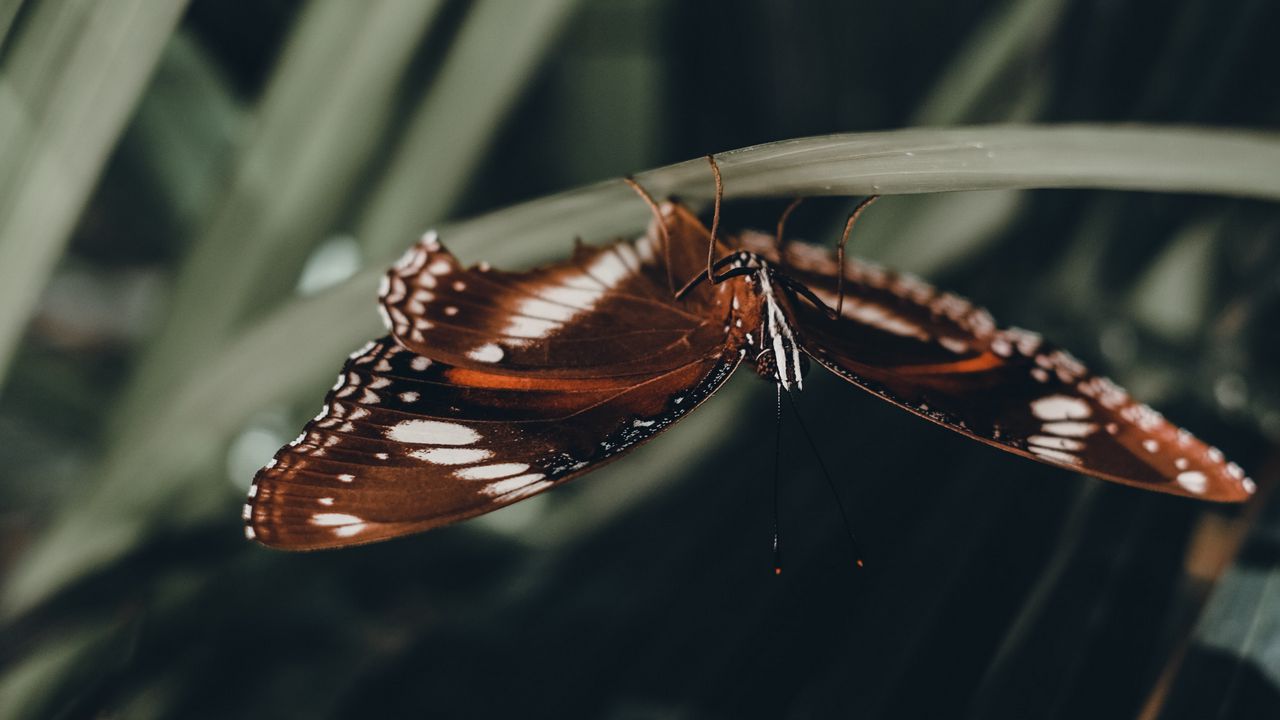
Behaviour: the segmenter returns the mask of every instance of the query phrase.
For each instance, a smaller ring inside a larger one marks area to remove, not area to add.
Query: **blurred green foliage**
[[[780,580],[769,574],[771,388],[742,376],[675,431],[584,481],[455,528],[353,551],[285,556],[242,542],[238,510],[253,471],[311,415],[345,352],[377,332],[373,276],[424,228],[445,223],[445,238],[460,256],[519,266],[564,255],[577,233],[594,242],[639,227],[646,210],[613,184],[481,215],[530,198],[713,152],[809,135],[902,127],[1021,122],[1158,123],[1269,131],[1252,135],[1138,130],[1139,139],[1076,128],[1036,135],[1000,125],[981,130],[1009,176],[980,186],[941,133],[876,140],[933,147],[951,189],[1061,185],[1073,171],[1066,139],[1084,138],[1078,161],[1106,166],[1079,187],[1200,190],[1175,195],[1095,190],[992,191],[885,198],[858,228],[857,251],[921,273],[988,306],[1005,322],[1041,329],[1246,465],[1266,487],[1280,469],[1280,223],[1274,45],[1280,7],[1266,0],[981,0],[825,3],[521,0],[400,0],[225,3],[212,0],[0,1],[0,425],[0,717],[1006,717],[1264,717],[1280,709],[1278,507],[1215,508],[1070,477],[957,439],[816,373],[801,405],[869,549],[870,570],[852,573],[833,506],[804,443],[786,426],[782,513],[787,567]],[[788,166],[778,153],[728,155],[729,226],[772,227],[790,188],[868,193],[903,169],[842,156],[823,163]],[[792,220],[797,236],[830,240],[851,199],[813,199]],[[644,176],[654,190],[705,199],[705,171],[697,162]],[[1213,585],[1247,527],[1254,528],[1234,566]]]

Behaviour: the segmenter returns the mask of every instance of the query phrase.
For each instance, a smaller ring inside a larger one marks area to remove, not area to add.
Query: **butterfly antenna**
[[[667,278],[669,289],[674,295],[676,291],[672,268],[670,234],[664,217],[657,203],[648,191],[630,176],[626,176],[622,179],[649,207],[659,228],[663,244]]]
[[[775,385],[777,393],[776,400],[775,445],[773,483],[773,531],[772,546],[775,576],[782,573],[780,542],[779,502],[780,468],[782,433],[782,401],[781,397],[782,387],[780,383]]]
[[[786,223],[793,212],[803,201],[804,197],[797,197],[785,208],[780,217],[777,224],[775,236],[775,245],[778,251],[780,260],[785,261],[785,250],[784,246],[785,240],[784,232]]]
[[[709,154],[706,157],[714,177],[715,187],[715,192],[712,223],[707,258],[707,280],[714,282],[713,264],[720,218],[723,192],[723,184],[721,174],[717,163],[713,155]]]
[[[792,394],[788,392],[787,397],[802,432],[817,461],[826,482],[835,500],[856,564],[858,568],[864,567],[863,554],[854,534],[842,499],[815,443],[808,431]],[[779,385],[779,395],[781,395],[781,385]]]
[[[845,254],[845,248],[854,225],[858,218],[865,209],[880,197],[879,195],[872,195],[861,201],[848,216],[841,239],[837,248],[837,266],[838,270],[837,281],[837,297],[836,316],[839,317],[842,313],[845,266],[844,260]]]

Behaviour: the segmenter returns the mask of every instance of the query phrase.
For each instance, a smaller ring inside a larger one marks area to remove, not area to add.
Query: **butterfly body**
[[[1253,483],[1218,451],[1173,425],[1032,332],[998,328],[986,311],[911,276],[857,261],[840,265],[829,251],[793,242],[779,250],[772,237],[750,232],[716,241],[698,219],[676,203],[665,203],[646,236],[601,248],[579,247],[567,262],[519,273],[463,266],[429,233],[388,272],[379,293],[388,335],[352,354],[317,417],[255,477],[244,512],[246,536],[286,549],[318,549],[377,541],[473,517],[538,493],[590,471],[659,434],[712,394],[743,360],[787,391],[801,390],[811,360],[862,389],[954,431],[1024,457],[1122,483],[1165,492],[1220,501],[1241,501],[1254,491]],[[708,246],[720,260],[706,278]]]

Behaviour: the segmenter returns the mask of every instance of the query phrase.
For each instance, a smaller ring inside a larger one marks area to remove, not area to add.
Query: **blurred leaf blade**
[[[981,115],[989,110],[982,100],[1013,70],[1032,65],[1032,56],[1040,53],[1068,4],[1066,0],[1010,0],[1004,8],[992,14],[966,41],[957,58],[946,67],[924,100],[914,113],[910,124],[914,126],[934,126],[988,120]]]
[[[450,52],[432,87],[414,111],[407,134],[401,141],[390,166],[380,178],[356,234],[368,249],[367,256],[379,260],[391,257],[400,250],[406,237],[412,237],[429,224],[441,221],[466,188],[466,184],[492,139],[579,0],[543,0],[539,2],[512,3],[501,0],[481,0],[472,6]]]
[[[483,45],[511,37],[499,7],[449,0],[413,53],[384,130],[330,138],[317,159],[261,193],[281,210],[299,197],[336,198],[256,239],[234,236],[245,256],[206,270],[240,274],[212,287],[212,323],[234,318],[207,351],[161,369],[166,379],[128,415],[120,403],[176,290],[241,162],[288,42],[332,0],[193,1],[74,229],[72,250],[46,283],[0,399],[0,589],[36,544],[66,580],[49,600],[0,628],[0,715],[200,718],[436,714],[490,717],[870,717],[1025,716],[1029,707],[1058,717],[1133,718],[1163,665],[1170,717],[1249,717],[1280,706],[1273,637],[1231,625],[1274,611],[1275,596],[1252,581],[1270,560],[1267,517],[1235,562],[1242,572],[1217,580],[1263,496],[1242,513],[1081,480],[969,444],[815,371],[799,400],[867,552],[869,573],[851,573],[838,521],[813,459],[786,420],[781,520],[789,548],[782,582],[767,577],[772,388],[745,373],[676,430],[583,481],[465,524],[402,541],[309,556],[275,554],[240,540],[237,509],[252,473],[314,410],[346,352],[378,332],[373,296],[381,264],[426,227],[454,217],[715,150],[782,138],[905,126],[1078,121],[1276,128],[1280,118],[1268,74],[1280,6],[1268,0],[982,0],[972,3],[737,3],[733,7],[641,0],[581,4],[563,31],[539,53]],[[1042,331],[1224,451],[1270,488],[1279,429],[1280,204],[1232,196],[1003,190],[889,197],[860,223],[850,249],[968,296],[1006,322]],[[575,234],[603,243],[650,220],[632,194],[608,183],[441,228],[459,258],[513,268],[564,257]],[[0,61],[30,32],[76,37],[91,0],[0,0],[18,11]],[[331,54],[296,76],[295,96],[315,88],[315,114],[274,149],[313,135],[329,118],[326,82],[364,62],[335,29]],[[832,242],[853,198],[807,201],[789,226],[794,237]],[[782,200],[726,205],[725,229],[771,228]],[[860,194],[884,176],[867,146],[855,172],[829,183]],[[689,162],[687,178],[657,174],[699,204],[710,195],[705,163]],[[454,87],[458,106],[426,112],[448,66],[477,87]],[[472,138],[427,159],[412,156],[410,136],[434,114],[426,143]],[[526,669],[496,694],[481,660],[496,655]],[[1210,611],[1197,638],[1190,631],[1209,593],[1238,596],[1225,613]],[[356,9],[416,12],[381,1],[352,4],[350,36],[366,33]],[[304,277],[349,278],[304,300]],[[79,52],[76,42],[42,45],[41,63]],[[448,55],[465,50],[459,30],[473,34],[475,71]],[[755,172],[740,166],[726,175],[733,193]],[[374,146],[364,166],[343,161],[363,142]],[[124,302],[140,281],[152,289],[140,304]],[[18,79],[27,94],[41,91],[39,74]],[[1089,168],[1060,166],[1087,187]],[[120,624],[98,644],[74,642]],[[351,257],[339,273],[329,248]],[[959,177],[964,156],[943,159]],[[1179,246],[1199,232],[1197,253]]]
[[[372,6],[335,0],[316,0],[306,6],[286,45],[256,114],[255,133],[243,147],[218,211],[191,251],[180,276],[168,324],[142,363],[116,417],[116,427],[127,428],[138,414],[144,413],[159,391],[175,382],[174,371],[220,343],[263,295],[262,286],[280,292],[279,278],[301,263],[301,253],[318,242],[337,217],[388,118],[398,80],[439,11],[442,2],[378,3]]]
[[[42,652],[14,666],[6,668],[7,672],[0,678],[0,717],[4,720],[21,720],[28,718],[49,717],[45,714],[58,705],[58,691],[66,692],[65,681],[85,662],[85,658],[97,654],[102,655],[105,646],[120,629],[114,624],[69,628],[59,637],[48,642]]]
[[[0,48],[3,48],[8,38],[15,17],[18,13],[23,3],[23,0],[0,0]]]
[[[346,69],[349,60],[333,49],[343,41],[373,47],[405,62],[416,38],[404,28],[425,30],[440,3],[385,3],[382,16],[370,16],[361,4],[330,0],[316,0],[296,30],[267,96],[260,121],[264,128],[244,152],[244,160],[222,208],[186,264],[169,330],[157,339],[113,417],[114,438],[97,488],[109,504],[121,508],[122,524],[91,539],[79,532],[88,526],[69,520],[50,536],[48,549],[71,563],[62,569],[47,565],[36,573],[70,576],[124,554],[140,540],[147,509],[163,495],[137,487],[132,473],[147,461],[158,444],[148,418],[171,415],[167,390],[190,370],[190,361],[222,343],[256,284],[276,286],[271,277],[279,269],[265,260],[274,246],[298,246],[297,237],[315,234],[334,216],[339,199],[323,168],[308,166],[318,155],[289,151],[297,145],[315,148],[335,142],[356,162],[362,143],[350,139],[367,110],[359,99],[386,90],[396,71],[378,73],[376,51],[365,75],[356,70],[344,71],[348,81],[327,110],[315,108],[316,81],[327,87],[332,73],[316,72],[327,63]],[[425,95],[399,156],[374,198],[367,220],[375,225],[413,223],[424,207],[441,214],[476,165],[503,117],[575,3],[570,0],[535,3],[481,2],[473,9],[457,44],[446,61],[440,82]],[[263,208],[261,197],[293,179],[321,192],[294,191],[290,203]],[[300,122],[318,113],[329,118],[308,137],[295,131]],[[202,454],[181,443],[170,448],[187,468]],[[423,165],[420,153],[441,153],[453,160]],[[487,82],[477,85],[472,65],[484,59]],[[425,206],[413,182],[427,182],[432,188]],[[399,45],[386,39],[388,28],[398,28]],[[211,304],[209,297],[238,297],[236,301]],[[352,25],[370,30],[365,37],[349,32]],[[490,116],[483,123],[469,120],[478,111]],[[208,452],[197,430],[190,439]],[[352,181],[357,174],[328,168]],[[465,142],[458,139],[457,128],[466,128]]]
[[[185,0],[123,0],[103,3],[41,3],[34,7],[26,30],[13,40],[4,68],[4,86],[0,101],[0,248],[0,267],[5,277],[0,286],[0,374],[2,379],[28,318],[107,159],[127,121],[185,7]]]
[[[1009,0],[972,31],[914,110],[912,126],[942,126],[972,123],[1025,123],[1035,121],[1043,110],[1046,69],[1035,59],[1046,54],[1061,21],[1067,0]],[[900,203],[884,203],[877,213],[867,215],[859,222],[858,252],[900,269],[926,275],[978,252],[997,237],[999,229],[1008,225],[1022,208],[1023,194],[1004,190],[966,198],[927,196]],[[1000,90],[1005,104],[989,101]]]

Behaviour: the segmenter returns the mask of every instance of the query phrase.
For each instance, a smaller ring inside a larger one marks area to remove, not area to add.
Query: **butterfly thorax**
[[[738,347],[744,358],[750,360],[761,377],[776,383],[788,390],[802,389],[803,376],[808,372],[809,360],[801,349],[796,329],[790,319],[790,300],[777,281],[777,271],[766,259],[754,253],[740,252],[725,271],[742,274],[727,280],[733,294],[730,334],[730,343]]]

